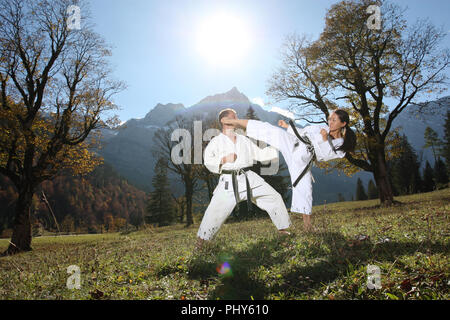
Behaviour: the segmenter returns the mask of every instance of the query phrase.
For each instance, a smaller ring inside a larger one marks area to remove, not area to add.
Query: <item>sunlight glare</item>
[[[222,13],[209,17],[200,23],[196,33],[197,37],[196,42],[198,51],[209,63],[217,65],[227,65],[234,64],[240,61],[247,52],[249,48],[250,38],[248,32],[248,28],[242,20],[235,16],[226,13]]]

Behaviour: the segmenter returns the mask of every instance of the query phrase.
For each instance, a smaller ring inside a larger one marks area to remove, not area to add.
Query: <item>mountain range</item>
[[[244,118],[250,106],[254,109],[256,116],[261,120],[275,125],[279,119],[287,119],[278,113],[265,110],[259,105],[251,102],[248,98],[235,87],[227,92],[208,96],[192,106],[187,108],[182,104],[158,104],[141,119],[130,119],[116,129],[103,129],[102,148],[97,152],[123,176],[136,186],[147,192],[152,190],[152,184],[153,171],[156,160],[152,150],[155,144],[154,135],[157,130],[166,126],[178,116],[200,119],[215,118],[219,110],[230,106],[237,111],[238,117]],[[430,125],[442,139],[445,116],[450,104],[450,97],[445,97],[429,103],[424,110],[428,110],[425,117],[419,106],[413,105],[409,106],[393,121],[393,127],[401,127],[400,132],[406,135],[410,143],[419,155],[422,154],[422,167],[427,159],[433,166],[434,158],[430,149],[423,149],[425,128]],[[337,194],[340,193],[349,201],[355,193],[357,179],[360,177],[366,187],[373,175],[369,172],[359,172],[351,177],[335,172],[325,174],[323,170],[313,167],[312,171],[316,182],[313,186],[314,205],[333,202],[337,201]],[[175,176],[171,176],[171,185],[175,195],[181,195],[183,190],[180,183]]]

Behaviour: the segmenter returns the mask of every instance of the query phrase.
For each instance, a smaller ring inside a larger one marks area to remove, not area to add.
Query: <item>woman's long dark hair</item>
[[[349,116],[347,112],[341,109],[339,109],[333,112],[339,117],[339,118],[341,122],[346,122],[346,126],[342,129],[342,134],[344,138],[344,143],[336,150],[341,150],[347,153],[348,152],[354,152],[356,145],[357,140],[355,132],[349,127]]]

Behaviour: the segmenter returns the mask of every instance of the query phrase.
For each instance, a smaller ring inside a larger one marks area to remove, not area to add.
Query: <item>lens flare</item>
[[[231,267],[229,263],[225,261],[225,262],[219,265],[218,265],[216,269],[219,274],[224,275],[228,275],[226,276],[232,275]]]

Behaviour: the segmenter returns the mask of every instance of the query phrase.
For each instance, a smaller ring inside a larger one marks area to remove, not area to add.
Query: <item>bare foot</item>
[[[203,248],[206,241],[206,240],[199,238],[198,239],[195,247],[195,251],[201,251]]]
[[[291,235],[291,232],[288,231],[284,229],[280,230],[279,229],[279,234],[284,235]]]
[[[318,231],[318,229],[310,225],[308,226],[304,226],[304,231],[308,233],[313,233],[317,231]]]

